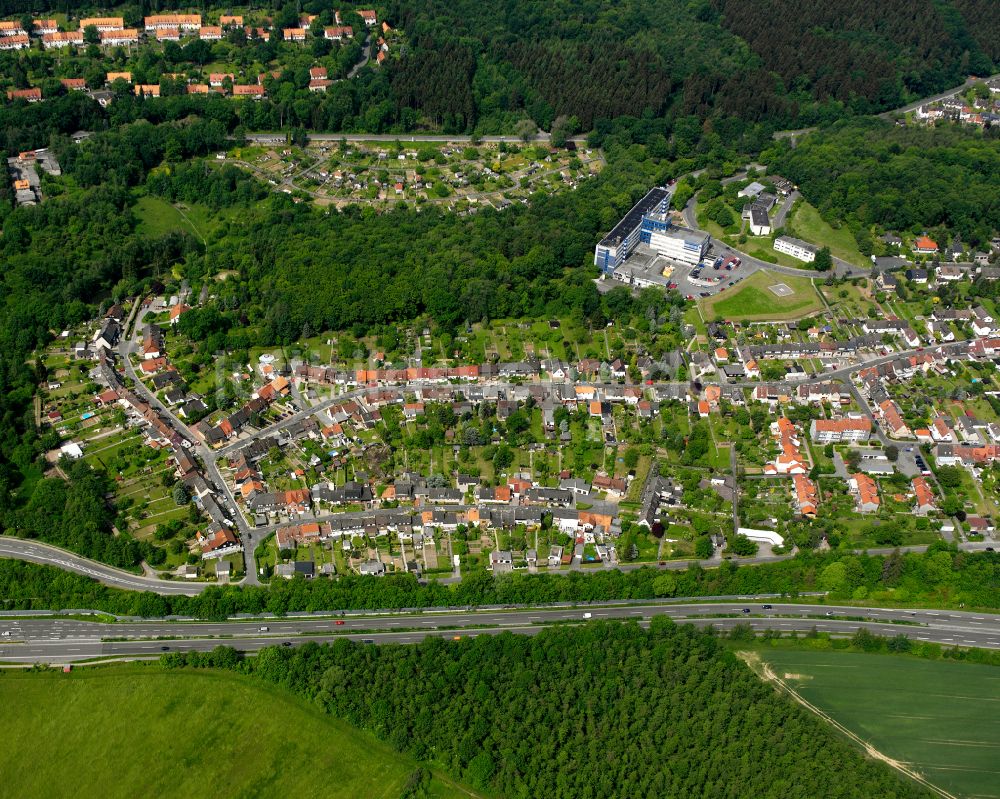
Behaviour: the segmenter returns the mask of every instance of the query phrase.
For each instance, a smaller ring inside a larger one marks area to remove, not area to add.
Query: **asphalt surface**
[[[1000,74],[979,78],[969,78],[961,85],[943,92],[914,102],[902,107],[881,113],[879,116],[883,118],[888,118],[915,110],[922,105],[939,101],[953,96],[967,89],[976,83],[981,82],[988,82],[995,79],[1000,78]]]
[[[532,635],[552,624],[617,619],[647,624],[655,616],[667,616],[679,622],[728,628],[738,624],[750,624],[754,629],[807,632],[812,629],[837,635],[851,635],[861,626],[886,637],[903,633],[913,639],[957,646],[1000,648],[1000,615],[971,612],[870,608],[782,603],[750,598],[735,602],[606,606],[508,610],[454,610],[393,615],[347,615],[340,619],[296,619],[206,623],[152,621],[109,624],[72,619],[32,618],[0,620],[0,661],[11,663],[63,663],[103,657],[155,656],[167,651],[206,651],[223,644],[249,653],[267,646],[332,641],[342,637],[374,643],[413,643],[430,636],[460,638],[504,632]]]
[[[150,591],[164,595],[197,595],[208,585],[167,581],[157,578],[144,577],[127,572],[36,541],[2,536],[0,540],[0,557],[21,560],[51,566],[93,578],[107,585],[122,589],[140,591]]]

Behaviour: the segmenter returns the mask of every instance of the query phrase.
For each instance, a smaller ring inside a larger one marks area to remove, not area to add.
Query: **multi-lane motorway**
[[[334,641],[342,637],[370,643],[413,643],[430,636],[457,638],[506,632],[532,635],[553,624],[615,619],[648,624],[653,617],[665,616],[679,622],[727,628],[746,623],[756,629],[806,632],[812,629],[836,635],[851,635],[861,626],[886,637],[903,633],[914,640],[935,642],[950,646],[1000,647],[1000,615],[972,612],[867,608],[773,602],[759,598],[731,602],[668,604],[622,604],[611,606],[466,610],[454,609],[406,614],[349,614],[336,618],[305,618],[218,622],[135,621],[108,624],[68,618],[11,618],[0,620],[0,662],[61,664],[100,658],[153,657],[169,651],[206,651],[223,644],[250,653],[268,646]]]

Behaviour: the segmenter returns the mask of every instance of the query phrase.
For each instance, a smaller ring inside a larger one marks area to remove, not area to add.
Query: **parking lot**
[[[675,289],[683,296],[692,300],[708,298],[737,284],[761,267],[758,261],[750,259],[713,240],[700,266],[694,267],[676,262],[661,255],[644,243],[639,243],[618,271],[628,276],[629,280],[622,280],[615,276],[598,282],[600,291],[608,291],[618,285],[630,285],[636,288],[651,286]]]

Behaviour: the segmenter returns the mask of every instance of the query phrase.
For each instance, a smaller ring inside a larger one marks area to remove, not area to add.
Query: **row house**
[[[90,17],[80,19],[79,24],[79,29],[84,30],[89,27],[95,28],[99,33],[123,30],[125,26],[123,17]]]
[[[793,479],[794,501],[798,513],[807,518],[815,518],[818,505],[818,494],[815,482],[803,474],[794,474]]]
[[[330,524],[314,522],[304,522],[296,525],[289,525],[278,529],[275,534],[275,540],[278,550],[290,550],[300,546],[306,546],[330,537]]]
[[[877,484],[874,479],[862,472],[858,472],[851,475],[848,481],[849,487],[856,501],[856,509],[862,513],[876,513],[880,507],[880,500]]]
[[[136,29],[115,29],[113,30],[99,31],[100,42],[104,46],[125,46],[139,43],[139,31]]]
[[[34,87],[24,89],[15,89],[7,91],[7,99],[12,100],[23,99],[30,103],[39,102],[42,98],[42,93],[40,88]]]
[[[796,386],[795,395],[798,402],[802,404],[821,403],[841,404],[850,402],[850,395],[840,383],[830,381],[823,383],[814,383]]]
[[[43,48],[48,49],[59,48],[71,46],[82,46],[84,42],[83,31],[76,31],[56,32],[42,35]]]
[[[0,36],[0,51],[11,50],[19,50],[29,48],[31,43],[29,35],[25,33],[19,33],[4,36]],[[9,98],[10,92],[7,93]]]
[[[935,510],[936,506],[933,492],[925,478],[921,476],[913,477],[912,484],[915,496],[914,511],[920,515],[925,515]]]
[[[819,444],[868,441],[870,436],[872,424],[870,420],[866,416],[846,417],[839,419],[813,419],[810,426],[810,437],[813,442]]]
[[[972,446],[960,445],[942,442],[935,446],[935,460],[938,465],[951,466],[963,466],[967,467],[982,466],[1000,459],[1000,446],[996,445]]]
[[[143,359],[148,360],[161,357],[165,351],[163,333],[162,329],[156,324],[150,323],[144,330],[142,346]]]
[[[153,15],[144,17],[144,25],[147,32],[157,31],[167,29],[174,29],[186,31],[194,31],[201,28],[201,16],[198,14],[168,14],[166,15]]]
[[[202,560],[224,557],[244,550],[232,529],[219,523],[213,523],[203,532],[198,533],[197,540],[202,552]]]
[[[908,438],[912,437],[912,433],[910,429],[903,420],[900,408],[893,400],[886,400],[879,405],[882,422],[893,437],[900,438]]]
[[[779,454],[775,459],[764,466],[764,473],[772,475],[785,475],[806,474],[810,468],[800,449],[800,444],[795,426],[787,417],[779,417],[771,426],[771,431],[778,444]]]
[[[266,91],[264,86],[260,85],[233,85],[232,92],[233,97],[240,97],[252,99],[262,99],[266,97]]]

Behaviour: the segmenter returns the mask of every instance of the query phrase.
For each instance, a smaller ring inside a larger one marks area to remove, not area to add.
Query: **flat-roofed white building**
[[[649,244],[652,249],[667,259],[683,264],[694,266],[701,262],[707,252],[711,239],[710,235],[685,228],[673,226],[666,229],[651,232]]]
[[[804,262],[814,262],[818,248],[816,246],[795,238],[787,236],[779,236],[774,241],[773,247],[776,251],[784,253]]]

